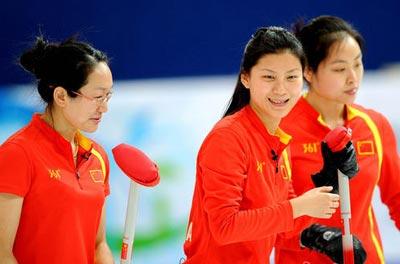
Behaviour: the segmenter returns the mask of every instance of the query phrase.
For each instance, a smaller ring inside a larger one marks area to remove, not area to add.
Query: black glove
[[[317,224],[314,224],[309,227],[303,230],[301,234],[301,244],[306,247],[310,249],[315,250],[327,256],[336,263],[343,264],[342,234],[341,230],[337,228],[329,227]],[[362,245],[361,241],[357,237],[353,235],[353,241],[354,263],[357,264],[363,264],[367,258],[367,254]]]
[[[350,179],[355,176],[359,169],[356,158],[356,152],[353,145],[351,141],[340,151],[336,152],[332,152],[328,146],[326,142],[321,142],[321,151],[323,159],[323,167],[321,171],[311,176],[313,182],[316,187],[327,186],[333,186],[332,193],[338,193],[338,184],[337,169],[349,177]]]

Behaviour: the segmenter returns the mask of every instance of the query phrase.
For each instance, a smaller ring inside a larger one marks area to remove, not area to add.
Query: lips
[[[97,123],[99,123],[101,121],[101,117],[94,117],[96,118],[92,118],[90,119]]]
[[[349,89],[345,91],[345,93],[351,95],[355,95],[356,94],[358,89],[356,88],[352,88],[354,89]]]
[[[286,104],[289,100],[290,99],[278,99],[268,98],[268,101],[272,104],[276,106],[282,106]]]

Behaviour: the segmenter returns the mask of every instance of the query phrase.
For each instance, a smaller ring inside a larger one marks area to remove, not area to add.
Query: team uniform
[[[285,149],[291,137],[278,128],[276,135],[270,135],[259,118],[249,105],[237,112],[219,121],[205,139],[200,149],[197,160],[196,182],[184,249],[187,258],[185,264],[202,263],[212,264],[217,263],[269,263],[269,256],[274,245],[278,233],[301,229],[308,225],[311,218],[303,217],[294,222],[292,209],[288,199],[292,197],[293,193],[290,180],[291,172],[287,170],[289,161]]]
[[[107,155],[99,145],[78,133],[77,138],[79,145],[77,163],[74,164],[70,143],[44,121],[39,114],[35,114],[31,122],[8,139],[0,147],[0,193],[8,193],[17,195],[24,198],[18,227],[13,248],[13,253],[19,263],[69,263],[94,263],[95,243],[105,197],[109,194],[109,165]]]
[[[352,233],[358,237],[367,253],[366,263],[384,263],[384,259],[381,239],[371,202],[375,186],[379,187],[382,201],[388,206],[390,216],[400,231],[400,165],[395,136],[389,123],[382,115],[372,110],[366,109],[358,105],[346,105],[346,110],[345,126],[352,129],[352,141],[355,148],[360,169],[356,176],[350,180],[351,210],[352,208],[351,227]],[[322,162],[320,147],[320,143],[330,130],[322,120],[319,114],[305,99],[301,98],[291,112],[281,121],[281,127],[293,136],[290,147],[292,171],[292,180],[295,193],[299,195],[314,187],[310,176],[322,168]],[[332,263],[329,258],[317,252],[306,249],[302,249],[296,244],[289,240],[283,240],[278,243],[275,253],[275,263],[305,263],[309,264],[318,263]],[[339,209],[330,219],[318,219],[319,223],[328,226],[342,228]]]

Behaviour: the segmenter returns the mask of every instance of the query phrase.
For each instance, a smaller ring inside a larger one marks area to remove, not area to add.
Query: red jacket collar
[[[265,140],[267,144],[271,147],[271,149],[275,151],[277,155],[280,155],[282,151],[286,148],[290,141],[291,140],[291,136],[287,134],[282,130],[278,127],[277,132],[276,130],[275,135],[271,135],[266,128],[259,117],[258,116],[250,106],[251,105],[248,105],[244,107],[243,112],[250,122],[253,127],[255,127],[256,131],[259,131]]]
[[[68,141],[52,127],[43,119],[41,114],[35,113],[32,118],[31,125],[35,127],[44,134],[46,138],[55,145],[59,152],[62,153],[66,157],[72,157],[72,151],[71,146],[69,141]],[[82,156],[89,155],[93,146],[93,142],[78,131],[76,135],[77,142],[79,147],[78,152],[79,157]]]

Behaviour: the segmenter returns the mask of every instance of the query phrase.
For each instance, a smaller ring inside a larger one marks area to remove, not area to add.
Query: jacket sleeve
[[[31,182],[32,172],[32,167],[27,154],[23,148],[19,145],[14,143],[7,142],[0,146],[0,193],[8,193],[17,195],[23,197],[27,194],[30,188]]]
[[[242,210],[240,206],[243,196],[243,189],[244,183],[247,177],[249,152],[243,139],[234,132],[230,130],[221,128],[214,131],[206,140],[199,154],[198,164],[201,171],[204,195],[204,209],[207,215],[211,233],[215,240],[222,244],[232,243],[253,240],[259,240],[278,233],[293,229],[293,215],[291,206],[289,202],[285,201],[273,204],[261,208]]]
[[[398,230],[400,230],[400,165],[399,154],[397,150],[397,144],[394,132],[387,119],[382,116],[382,120],[381,127],[382,131],[381,135],[382,138],[383,154],[381,172],[380,178],[378,183],[380,190],[381,199],[387,206],[389,210],[389,214],[391,218],[395,223]]]

